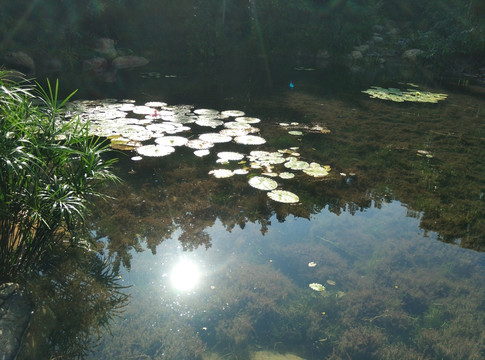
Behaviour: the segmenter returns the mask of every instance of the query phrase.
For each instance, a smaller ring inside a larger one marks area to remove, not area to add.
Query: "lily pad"
[[[311,283],[310,282],[309,287],[312,289],[318,292],[322,292],[326,290],[325,286],[321,285],[323,284],[315,283]]]
[[[190,148],[199,150],[208,149],[214,147],[214,143],[209,141],[207,141],[200,139],[191,139],[193,140],[189,140],[185,145]]]
[[[245,112],[238,110],[226,110],[221,112],[221,115],[229,117],[243,117],[245,114]]]
[[[224,143],[229,142],[233,139],[232,138],[231,136],[225,135],[218,133],[207,133],[199,135],[199,139],[201,140],[214,143]]]
[[[212,174],[214,177],[219,178],[225,178],[232,177],[234,174],[232,170],[224,169],[217,169],[209,171],[209,174]]]
[[[179,136],[163,136],[165,137],[160,137],[156,139],[155,140],[156,143],[160,145],[175,146],[183,146],[187,144],[188,140],[189,139]]]
[[[151,145],[147,145],[139,147],[135,150],[141,155],[151,157],[160,157],[168,155],[174,152],[175,150],[176,149],[170,146],[161,145],[157,145],[149,144]]]
[[[267,177],[261,176],[255,176],[248,180],[249,185],[260,190],[264,190],[268,191],[276,189],[278,185],[277,182]]]
[[[298,203],[299,201],[299,197],[295,194],[291,192],[283,190],[274,190],[272,191],[267,193],[268,197],[275,201],[283,203]]]
[[[219,152],[217,155],[220,159],[228,161],[238,161],[242,160],[245,156],[244,154],[236,152]]]
[[[252,135],[246,135],[244,136],[239,136],[235,138],[234,139],[235,142],[240,144],[251,145],[260,145],[266,143],[266,140],[263,138],[258,136]]]
[[[206,156],[210,154],[210,151],[206,149],[201,149],[203,150],[198,150],[194,151],[194,155],[196,155],[198,157],[202,157]]]
[[[237,122],[241,122],[251,124],[259,123],[261,120],[259,118],[253,117],[238,117],[234,120]]]

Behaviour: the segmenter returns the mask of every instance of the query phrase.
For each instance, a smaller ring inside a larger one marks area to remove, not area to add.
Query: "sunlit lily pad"
[[[229,142],[233,139],[232,138],[231,136],[225,135],[218,133],[204,133],[206,134],[201,134],[199,137],[200,140],[206,141],[214,143],[224,143]]]
[[[305,169],[303,169],[303,172],[310,176],[315,177],[324,177],[328,175],[329,173],[326,167],[320,165],[316,163],[311,163],[310,166]]]
[[[168,155],[174,152],[175,150],[176,149],[170,146],[160,145],[155,145],[151,144],[149,145],[142,146],[137,148],[137,151],[140,155],[152,157],[160,157]]]
[[[296,136],[302,136],[303,134],[303,132],[295,130],[290,130],[292,131],[288,131],[288,134]]]
[[[193,112],[198,115],[218,115],[219,113],[219,111],[214,109],[197,109],[193,111]]]
[[[209,175],[210,174],[217,178],[225,178],[232,177],[234,174],[232,170],[224,169],[217,169],[209,171]]]
[[[191,139],[193,140],[189,140],[185,145],[190,148],[200,150],[212,148],[215,145],[212,142],[199,139]]]
[[[163,107],[167,106],[167,103],[164,102],[153,101],[145,103],[145,106],[150,107]]]
[[[278,185],[277,182],[267,177],[261,176],[255,176],[251,178],[250,178],[248,182],[250,186],[251,186],[260,190],[266,190],[268,191],[276,189]]]
[[[395,88],[383,88],[376,86],[372,86],[371,88],[361,92],[368,94],[372,98],[376,98],[396,102],[402,102],[406,101],[413,102],[436,103],[446,99],[448,95],[447,94],[426,92],[427,91],[417,91],[417,89],[412,89],[402,90]]]
[[[326,290],[325,286],[321,285],[323,284],[316,283],[312,283],[308,285],[310,286],[309,287],[314,290],[318,292],[322,292]]]
[[[185,146],[188,141],[188,139],[180,136],[163,136],[165,137],[160,137],[156,139],[155,140],[156,143],[160,145],[175,146]]]
[[[203,150],[198,150],[194,151],[194,155],[196,155],[198,157],[202,157],[206,156],[210,154],[210,151],[206,149],[201,149]]]
[[[135,106],[132,111],[133,113],[138,114],[145,114],[143,115],[153,114],[155,111],[155,109],[151,107],[142,105],[140,106]]]
[[[245,169],[236,169],[232,172],[236,175],[245,175],[249,173],[249,171]]]
[[[299,201],[299,197],[295,194],[291,192],[283,190],[274,190],[272,191],[267,193],[268,197],[275,201],[283,203],[298,203]]]
[[[243,117],[245,114],[245,112],[238,110],[226,110],[221,112],[221,115],[231,117]]]
[[[295,177],[295,174],[293,173],[287,172],[283,172],[279,174],[279,177],[283,179],[291,179]]]
[[[201,117],[195,121],[196,124],[200,126],[207,127],[215,128],[224,124],[225,123],[221,120],[213,118],[205,117]]]
[[[243,122],[231,121],[229,122],[224,123],[224,127],[225,127],[229,129],[249,129],[252,127],[251,124]]]
[[[238,117],[234,120],[237,122],[241,122],[251,124],[259,123],[261,120],[259,118],[253,117]]]
[[[294,170],[302,170],[306,169],[310,166],[307,162],[298,160],[290,160],[292,161],[288,161],[283,165],[287,168]]]
[[[220,159],[228,161],[238,161],[242,160],[245,156],[244,154],[236,152],[219,152],[217,155]]]
[[[263,138],[258,136],[252,135],[246,135],[244,136],[239,136],[235,138],[234,139],[235,142],[240,144],[251,145],[260,145],[266,143],[266,140]]]

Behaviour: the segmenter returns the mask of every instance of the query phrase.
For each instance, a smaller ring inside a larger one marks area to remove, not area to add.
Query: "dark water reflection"
[[[359,91],[374,86],[332,93],[305,75],[300,81],[287,77],[296,84],[293,90],[282,84],[268,96],[221,89],[210,97],[191,89],[175,78],[164,79],[162,83],[144,82],[134,92],[138,101],[160,100],[223,110],[235,108],[262,119],[260,130],[268,142],[257,149],[272,150],[298,146],[302,159],[332,166],[331,175],[322,180],[304,176],[277,181],[300,196],[300,204],[280,204],[268,199],[264,192],[249,187],[245,176],[217,179],[207,173],[216,166],[214,155],[198,159],[186,148],[167,157],[133,162],[122,153],[117,170],[125,182],[106,190],[117,199],[97,204],[92,224],[99,239],[99,251],[110,257],[131,297],[123,315],[111,323],[111,334],[106,334],[91,358],[238,359],[254,358],[321,359],[433,359],[482,358],[485,354],[484,332],[485,308],[483,289],[485,214],[484,99],[454,92],[440,104],[391,103],[368,98]],[[326,125],[332,133],[290,136],[277,123],[294,122]],[[237,150],[235,144],[219,144],[216,151]],[[319,293],[308,286],[318,282],[327,288]],[[433,157],[419,156],[418,150],[427,150]],[[174,81],[171,91],[166,81]]]

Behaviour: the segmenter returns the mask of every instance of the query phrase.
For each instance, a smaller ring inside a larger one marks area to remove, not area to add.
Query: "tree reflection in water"
[[[43,271],[35,278],[28,280],[34,307],[30,324],[25,335],[18,359],[77,358],[83,358],[98,344],[102,334],[109,331],[109,321],[121,313],[123,308],[128,302],[128,296],[124,292],[125,287],[120,284],[121,278],[108,261],[97,253],[80,249],[70,249],[63,251],[59,251],[57,255]]]

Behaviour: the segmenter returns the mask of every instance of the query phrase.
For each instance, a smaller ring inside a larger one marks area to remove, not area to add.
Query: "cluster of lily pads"
[[[73,101],[68,108],[68,115],[77,115],[88,122],[88,128],[91,135],[110,139],[110,146],[116,149],[137,152],[132,158],[136,162],[146,157],[163,157],[175,152],[178,147],[187,147],[193,150],[195,156],[202,157],[208,155],[217,144],[230,142],[242,145],[257,146],[265,144],[266,140],[259,135],[260,130],[253,125],[260,122],[260,118],[248,117],[242,110],[232,110],[220,111],[212,109],[194,109],[187,105],[170,106],[163,102],[148,102],[143,105],[138,105],[132,100],[108,100],[98,101]],[[259,190],[268,191],[268,197],[277,202],[290,203],[299,203],[299,198],[296,194],[278,188],[279,184],[273,178],[289,179],[295,177],[294,171],[300,171],[312,177],[326,177],[331,170],[329,165],[323,166],[314,162],[309,163],[299,159],[298,147],[273,151],[252,150],[248,153],[225,151],[217,152],[217,164],[229,165],[232,169],[222,167],[212,170],[208,173],[218,178],[225,178],[237,175],[249,175],[249,185]],[[283,171],[275,170],[278,165]],[[234,161],[239,167],[235,170]],[[253,174],[257,170],[261,174]]]
[[[424,91],[419,91],[416,89],[411,89],[401,90],[397,88],[384,88],[376,86],[372,86],[371,88],[361,92],[368,94],[372,98],[376,98],[396,102],[409,102],[432,103],[436,103],[447,98],[447,94],[435,93]]]

